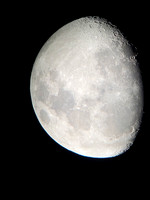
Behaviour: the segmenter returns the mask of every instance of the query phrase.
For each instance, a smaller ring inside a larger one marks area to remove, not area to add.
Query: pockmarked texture
[[[84,156],[100,158],[113,157],[125,152],[132,145],[140,126],[143,107],[143,91],[141,77],[138,63],[136,59],[136,55],[133,51],[131,46],[121,33],[115,26],[103,19],[92,17],[85,17],[74,21],[64,26],[52,35],[39,52],[34,64],[31,76],[30,88],[32,103],[37,117],[42,126],[49,135],[52,138],[58,143],[69,150]]]

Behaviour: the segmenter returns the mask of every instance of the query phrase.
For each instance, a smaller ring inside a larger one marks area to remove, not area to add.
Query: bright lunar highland
[[[35,113],[40,123],[49,136],[55,140],[59,144],[65,148],[75,153],[85,156],[97,158],[104,158],[116,156],[126,151],[133,143],[140,126],[143,107],[143,89],[139,67],[136,56],[127,40],[117,28],[106,20],[95,17],[84,17],[67,24],[54,33],[43,46],[38,55],[35,61],[31,75],[30,86],[31,99]]]

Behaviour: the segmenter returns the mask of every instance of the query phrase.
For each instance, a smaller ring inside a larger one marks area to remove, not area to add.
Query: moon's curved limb
[[[57,142],[64,147],[78,154],[91,157],[103,158],[116,156],[124,152],[130,147],[134,140],[137,132],[139,128],[142,115],[143,103],[142,83],[136,56],[132,50],[131,46],[118,29],[110,23],[103,19],[86,17],[74,21],[64,26],[51,36],[42,48],[37,57],[32,71],[30,88],[33,107],[39,121],[48,134]]]

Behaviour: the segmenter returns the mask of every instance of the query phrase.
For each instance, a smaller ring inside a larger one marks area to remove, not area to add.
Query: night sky
[[[97,181],[105,187],[116,184],[116,188],[124,184],[123,188],[130,190],[135,185],[138,191],[142,185],[146,184],[149,174],[149,152],[149,134],[150,130],[148,128],[150,122],[149,101],[149,58],[149,18],[148,6],[144,4],[130,3],[120,1],[120,4],[112,4],[106,1],[106,5],[96,2],[91,2],[81,6],[78,2],[71,2],[66,4],[57,2],[53,4],[41,2],[33,4],[27,3],[13,4],[14,9],[11,9],[11,14],[7,21],[7,27],[12,33],[13,46],[16,50],[15,61],[17,80],[15,83],[17,90],[17,107],[20,113],[18,117],[20,128],[16,127],[16,139],[15,152],[11,157],[14,168],[20,175],[20,180],[27,179],[30,184],[30,180],[37,182],[41,178],[45,177],[45,181],[49,181],[55,184],[56,188],[65,182],[72,184],[76,182],[80,185],[93,184]],[[141,71],[144,89],[144,112],[140,130],[136,138],[134,143],[127,152],[117,157],[104,159],[97,159],[80,156],[67,150],[59,145],[52,139],[47,134],[43,129],[37,119],[32,106],[30,95],[30,76],[35,59],[39,51],[48,38],[62,26],[74,20],[86,16],[98,16],[106,19],[116,26],[136,49],[138,53],[137,57]]]

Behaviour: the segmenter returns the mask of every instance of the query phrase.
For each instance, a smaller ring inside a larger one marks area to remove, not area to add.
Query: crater
[[[123,44],[122,49],[124,53],[127,58],[136,56],[137,55],[136,48],[135,48],[127,43],[124,43],[124,46]]]

